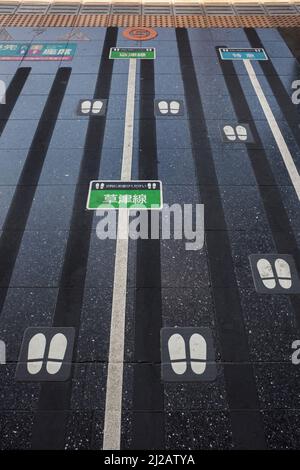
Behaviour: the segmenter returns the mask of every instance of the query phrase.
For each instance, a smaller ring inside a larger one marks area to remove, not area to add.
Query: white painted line
[[[300,200],[300,176],[297,169],[292,156],[290,152],[283,136],[270,107],[255,73],[250,60],[246,59],[243,61],[247,71],[249,77],[265,115],[266,118],[278,147],[293,185],[296,192],[299,200]]]
[[[125,325],[126,298],[128,255],[128,234],[129,210],[121,210],[118,215],[118,234],[116,248],[111,323],[109,356],[107,380],[104,426],[103,450],[120,450],[121,427],[122,401],[124,347]],[[133,146],[134,115],[135,95],[136,69],[136,59],[129,59],[129,66],[128,83],[125,121],[121,179],[128,182],[131,178]]]

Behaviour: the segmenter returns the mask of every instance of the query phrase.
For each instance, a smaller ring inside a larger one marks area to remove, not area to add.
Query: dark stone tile
[[[191,414],[184,411],[180,412],[176,411],[172,411],[165,414],[165,450],[190,450],[194,449],[194,439],[192,427],[192,421]]]
[[[13,74],[17,71],[18,67],[23,66],[21,61],[19,60],[15,60],[17,61],[1,61],[0,64],[0,74],[2,75]],[[24,64],[24,66],[29,66],[26,64]]]
[[[58,286],[68,232],[37,232],[25,231],[23,237],[22,242],[12,277],[10,287],[54,287]]]
[[[82,362],[89,361],[108,361],[110,327],[112,303],[112,290],[103,287],[99,288],[87,288],[85,292],[81,317],[81,323],[79,331],[78,348],[78,360]]]
[[[102,449],[103,443],[104,418],[104,413],[101,411],[96,411],[93,418],[92,437],[91,445],[90,449],[94,450],[98,450]]]
[[[51,326],[53,312],[54,312],[57,294],[57,289],[43,288],[9,288],[7,294],[1,315],[0,339],[5,341],[7,348],[7,361],[17,361],[22,340],[25,329],[31,326]]]
[[[7,186],[15,186],[17,183],[23,167],[23,165],[27,155],[27,152],[23,150],[0,150],[0,185]]]
[[[73,384],[71,406],[72,410],[84,411],[105,410],[105,395],[106,391],[107,365],[104,363],[89,362],[84,362],[75,364],[75,368],[73,380]]]
[[[226,387],[222,367],[218,365],[218,374],[216,380],[212,382],[194,382],[184,383],[176,382],[164,383],[164,404],[166,412],[180,411],[193,412],[203,410],[223,410],[228,408],[226,396]]]
[[[96,74],[98,73],[101,57],[101,53],[97,54],[99,55],[89,56],[80,56],[76,54],[72,61],[67,63],[72,67],[72,73],[83,74]]]
[[[36,34],[36,28],[22,27],[7,27],[5,28],[6,32],[11,36],[10,42],[12,39],[14,42],[23,41],[31,42],[32,39],[35,38]]]
[[[77,120],[57,120],[50,144],[50,148],[68,149],[73,148],[84,148],[85,144],[86,133],[88,122],[89,121],[83,122],[79,119]]]
[[[38,32],[36,31],[33,37],[36,40],[33,42],[45,41],[49,40],[53,41],[62,42],[62,41],[67,42],[68,40],[68,35],[72,32],[73,28],[71,27],[48,27],[44,28],[39,28]],[[33,32],[37,29],[35,28],[34,27]],[[28,28],[21,28],[26,30]]]
[[[281,410],[269,410],[267,411],[262,411],[261,414],[264,422],[265,432],[268,448],[274,450],[285,450],[294,448],[294,433],[288,418],[288,412]]]
[[[20,412],[9,411],[0,413],[0,446],[1,450],[29,450],[30,448],[31,433],[33,422],[34,417],[32,413]]]
[[[296,409],[300,407],[300,395],[298,387],[300,372],[300,368],[294,365],[290,362],[289,364],[285,363],[280,363],[258,364],[254,367],[259,397],[262,409],[272,409],[276,408],[281,409]]]
[[[254,186],[256,182],[250,161],[246,149],[240,149],[236,150],[233,145],[230,144],[217,151],[213,151],[213,155],[218,182],[222,186]]]
[[[1,365],[0,369],[1,385],[0,395],[1,403],[1,410],[6,411],[10,410],[13,411],[31,411],[37,409],[40,388],[40,384],[36,383],[27,383],[17,382],[15,379],[15,374],[16,364],[12,363],[8,363],[5,365]]]
[[[122,415],[121,436],[121,449],[124,450],[131,450],[132,448],[133,434],[132,428],[133,414],[125,411]]]
[[[230,418],[229,414],[224,412],[196,412],[191,414],[191,422],[190,420],[193,438],[192,449],[198,449],[224,450],[232,449],[232,440]]]
[[[224,124],[237,122],[236,116],[230,97],[225,94],[223,96],[218,90],[218,94],[215,100],[213,102],[210,96],[202,95],[202,102],[203,110],[204,114],[207,119],[216,120],[224,120],[225,122]]]
[[[167,148],[170,149],[187,148],[191,147],[189,129],[187,120],[164,120],[160,119],[157,123],[156,128],[157,144],[158,148],[163,149]],[[147,121],[143,123],[147,126]]]
[[[299,449],[300,440],[299,423],[300,418],[300,414],[298,409],[296,410],[297,409],[293,410],[290,410],[286,412],[287,417],[289,426],[289,433],[286,435],[290,436],[292,432],[292,434],[293,448],[297,450]]]
[[[103,46],[104,40],[103,42],[104,37],[100,38],[102,39],[96,40],[89,40],[77,41],[76,56],[77,57],[81,57],[79,56],[85,57],[94,56],[93,58],[98,55],[102,55]],[[89,32],[87,32],[87,37],[89,34]],[[73,34],[77,34],[74,32],[73,30]],[[81,33],[81,28],[80,31]]]
[[[163,287],[207,287],[209,284],[209,277],[205,249],[198,251],[186,251],[185,248],[184,241],[178,240],[163,240],[161,243],[161,267],[162,277],[161,282]]]
[[[54,80],[55,75],[51,74],[40,74],[42,75],[34,74],[32,75],[30,74],[22,90],[22,95],[26,96],[29,95],[48,95]]]
[[[220,187],[221,196],[227,224],[229,230],[241,230],[250,231],[267,232],[268,228],[268,223],[262,202],[257,187],[253,186],[252,187],[248,186],[244,187],[240,186],[240,187]]]
[[[92,433],[93,419],[92,421],[93,416],[91,412],[78,411],[70,413],[67,423],[66,429],[65,442],[65,450],[89,450],[91,443]]]
[[[165,95],[172,95],[175,97],[184,94],[184,89],[181,74],[174,75],[176,74],[156,74],[155,72],[154,79],[155,86],[154,86],[156,98],[162,97]],[[145,83],[145,90],[149,89],[146,84],[151,85],[150,81],[145,80],[144,85]]]
[[[38,120],[29,120],[23,121],[21,127],[19,120],[9,120],[6,125],[2,135],[1,136],[0,149],[29,149],[31,143],[38,124]]]
[[[289,187],[285,186],[281,186],[279,189],[287,214],[290,224],[294,233],[300,232],[300,217],[299,200],[295,191],[294,187],[290,186]]]
[[[62,186],[62,185],[43,186],[38,186],[36,191],[28,220],[26,226],[26,230],[43,231],[68,230],[70,225],[70,221],[72,213],[75,186],[71,185]]]
[[[79,95],[79,94],[83,97],[92,97],[94,93],[95,88],[97,79],[97,71],[93,74],[85,73],[87,74],[82,74],[76,73],[72,71],[72,73],[69,79],[68,84],[66,90],[66,96],[76,94],[74,95]]]
[[[0,228],[3,228],[4,222],[5,224],[5,219],[11,203],[14,193],[16,188],[13,186],[0,186]]]
[[[113,279],[115,256],[115,240],[102,240],[98,239],[96,233],[93,231],[90,243],[89,258],[85,286],[97,288],[100,286],[108,288],[112,288],[113,284]]]
[[[181,327],[190,326],[208,326],[213,327],[215,322],[214,315],[214,308],[211,293],[209,289],[198,287],[194,289],[189,287],[183,288],[163,288],[161,292],[162,299],[163,321],[163,327],[177,326]]]
[[[292,53],[286,43],[281,39],[282,40],[275,41],[264,41],[263,45],[265,50],[270,58],[293,58],[293,57]]]
[[[124,130],[124,121],[119,119],[115,120],[106,120],[105,132],[103,142],[103,149],[117,149],[115,148],[121,149],[123,148]],[[135,133],[136,131],[136,124],[135,126]]]
[[[21,63],[22,66],[29,67],[31,68],[31,75],[47,75],[51,74],[55,75],[60,67],[71,67],[72,61],[67,61],[61,62],[60,60],[56,61],[36,61],[26,60]]]
[[[229,231],[228,234],[230,239],[233,262],[238,286],[254,289],[254,284],[248,256],[251,254],[266,253],[272,253],[276,252],[273,240],[271,234],[267,232],[248,230],[250,231]]]
[[[274,362],[290,362],[291,358],[291,345],[295,338],[299,337],[299,333],[296,324],[296,319],[288,297],[289,296],[263,295],[259,295],[254,290],[242,289],[240,291],[241,300],[246,326],[251,357],[253,361]]]
[[[71,185],[73,185],[77,183],[80,165],[83,155],[83,149],[62,149],[50,148],[47,153],[39,181],[39,185],[63,185],[65,187],[70,185],[70,193],[72,194],[73,190]]]
[[[246,33],[242,30],[244,29],[234,28],[211,28],[212,41],[216,42],[225,41],[227,46],[227,41],[247,41]]]
[[[157,153],[158,163],[158,175],[164,184],[185,185],[197,185],[197,180],[195,170],[195,166],[191,149],[180,149],[176,150],[172,149],[158,149]]]
[[[24,95],[19,97],[10,117],[10,121],[15,119],[20,121],[33,120],[40,119],[47,99],[47,95],[35,94],[37,95]],[[50,91],[49,87],[48,94]]]

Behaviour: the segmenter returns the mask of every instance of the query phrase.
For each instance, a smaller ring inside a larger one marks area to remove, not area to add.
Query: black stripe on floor
[[[234,446],[238,449],[262,449],[266,448],[265,438],[259,408],[259,403],[254,375],[252,366],[249,362],[249,351],[234,268],[230,243],[216,174],[205,122],[205,118],[187,31],[183,29],[177,29],[176,34],[180,60],[181,70],[185,93],[193,151],[193,155],[199,184],[200,198],[205,207],[206,227],[210,227],[213,220],[217,220],[222,230],[206,232],[206,242],[217,325],[220,342],[228,402],[230,411]],[[228,281],[233,288],[220,288],[216,286],[228,285]],[[207,184],[212,184],[215,189],[204,188]],[[203,145],[200,152],[198,147],[201,141]]]
[[[260,196],[262,200],[277,251],[282,254],[291,254],[294,258],[298,269],[300,272],[300,252],[298,248],[296,239],[283,203],[282,198],[270,165],[264,150],[262,142],[257,130],[252,114],[233,64],[231,61],[223,61],[219,59],[220,65],[222,69],[227,87],[239,122],[251,122],[251,129],[254,135],[255,144],[246,144],[247,151],[257,183]],[[288,298],[290,298],[298,325],[300,328],[300,296],[292,295]]]
[[[292,27],[290,28],[278,28],[277,30],[280,34],[282,38],[285,42],[298,62],[299,62],[300,56],[300,29],[297,27]]]
[[[85,141],[84,152],[80,168],[77,187],[75,193],[69,234],[61,277],[57,302],[52,326],[76,327],[76,337],[73,360],[76,356],[76,349],[82,306],[93,218],[93,212],[85,210],[89,181],[98,177],[106,122],[106,118],[101,119],[91,116],[89,122]],[[35,418],[32,441],[32,449],[63,449],[65,444],[65,432],[66,424],[69,414],[72,389],[72,378],[65,382],[50,382],[42,384],[39,402],[39,410]],[[109,98],[114,60],[109,60],[109,48],[115,46],[118,32],[118,28],[108,28],[105,37],[99,70],[94,94],[94,98]],[[73,365],[72,376],[74,373],[75,364]]]
[[[269,84],[274,96],[275,97],[283,115],[290,128],[294,138],[300,148],[300,137],[298,124],[299,120],[299,114],[296,106],[292,102],[291,98],[285,88],[279,77],[270,57],[269,57],[268,61],[260,61],[259,63]],[[263,48],[263,44],[254,28],[244,30],[251,46],[255,48]]]
[[[162,323],[161,276],[160,249],[160,240],[146,240],[138,239],[137,244],[137,253],[135,315],[135,345],[133,399],[133,434],[132,449],[164,449],[164,397],[160,374],[160,331]],[[156,137],[156,118],[149,118],[153,112],[153,101],[155,97],[154,66],[153,61],[142,60],[140,74],[140,109],[139,132],[139,179],[158,180]],[[151,234],[151,212],[147,211],[148,229]]]
[[[56,121],[62,102],[68,81],[71,72],[71,68],[60,68],[57,72],[45,106],[37,127],[11,203],[2,229],[3,231],[0,241],[0,284],[6,288],[1,289],[0,302],[0,310],[2,310],[21,243],[22,239],[41,173],[48,148],[54,129]],[[19,93],[24,83],[30,69],[23,69],[22,75],[17,84]]]
[[[7,89],[5,98],[6,102],[5,104],[0,104],[0,135],[2,135],[4,129],[7,123],[13,109],[29,75],[31,70],[31,67],[20,67],[16,72]]]

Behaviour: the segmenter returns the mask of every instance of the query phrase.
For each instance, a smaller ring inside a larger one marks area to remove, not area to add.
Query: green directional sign
[[[111,209],[131,209],[142,210],[161,209],[163,204],[162,191],[162,183],[159,181],[131,181],[127,182],[119,181],[91,181],[90,184],[87,205],[87,210],[93,210],[102,209],[106,210]]]
[[[109,58],[112,59],[148,59],[152,60],[156,58],[156,55],[155,48],[150,47],[146,48],[129,48],[119,47],[115,47],[110,49],[110,53]]]
[[[13,43],[9,43],[5,42],[6,43],[0,43],[0,60],[2,61],[17,60],[22,60],[23,58],[26,54],[28,50],[30,44]]]
[[[66,61],[72,60],[73,56],[75,55],[76,49],[76,44],[68,43],[35,43],[31,44],[29,49],[24,60],[39,60],[55,61],[59,60]]]
[[[76,43],[32,43],[34,44],[26,43],[0,43],[0,61],[11,61],[15,60],[36,61],[68,61],[72,59],[76,51]]]
[[[222,60],[246,60],[263,61],[268,60],[266,53],[263,48],[228,48],[219,48],[220,56]]]

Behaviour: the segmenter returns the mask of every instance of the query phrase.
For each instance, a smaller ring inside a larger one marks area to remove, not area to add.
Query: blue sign
[[[219,48],[219,50],[220,56],[222,60],[255,60],[257,61],[268,60],[267,54],[263,48]]]

